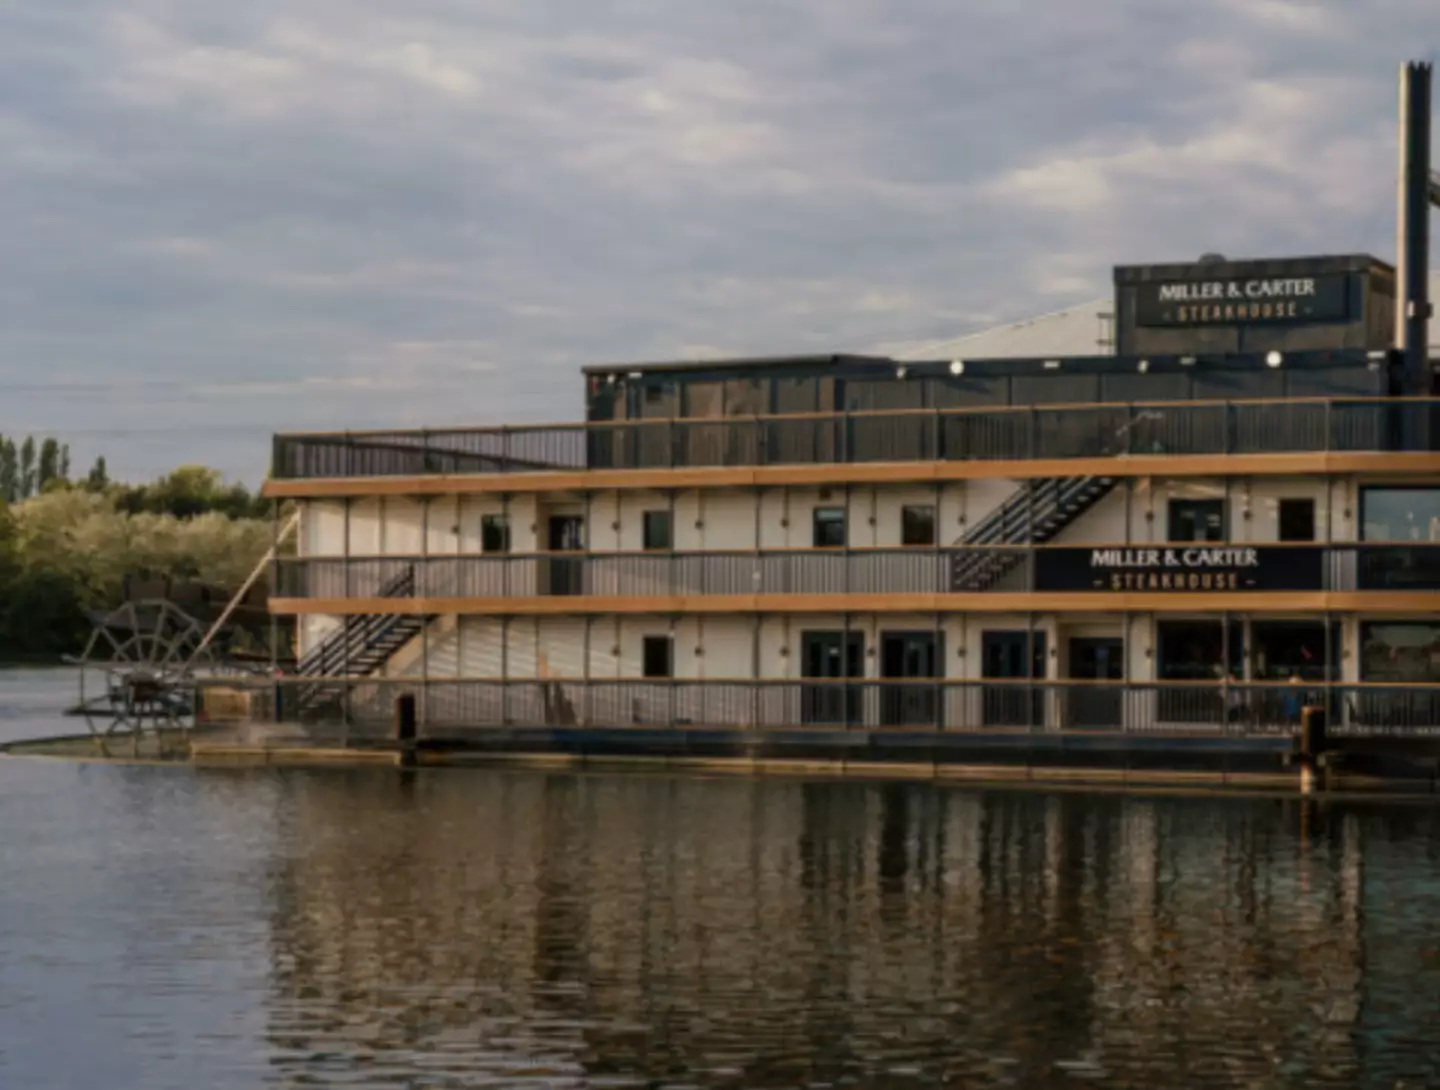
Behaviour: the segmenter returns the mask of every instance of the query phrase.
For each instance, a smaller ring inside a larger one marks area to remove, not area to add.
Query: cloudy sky
[[[78,463],[104,451],[117,474],[146,479],[182,462],[205,461],[254,484],[264,472],[273,430],[567,420],[580,414],[578,368],[586,362],[870,348],[889,342],[946,337],[1104,295],[1113,262],[1362,250],[1392,256],[1397,62],[1434,56],[1440,32],[1431,0],[247,0],[0,0],[0,432],[50,431],[71,439]]]

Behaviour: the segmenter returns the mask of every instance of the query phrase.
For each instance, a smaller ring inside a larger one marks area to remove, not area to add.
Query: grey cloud
[[[11,8],[0,43],[0,221],[10,261],[0,288],[0,432],[49,428],[73,435],[78,459],[105,450],[118,472],[148,476],[180,461],[208,461],[254,480],[264,469],[272,429],[507,422],[579,416],[579,366],[589,361],[841,349],[942,338],[1104,294],[1112,262],[1189,257],[1211,248],[1239,254],[1389,248],[1395,61],[1434,49],[1430,0],[1361,3],[1012,0],[732,0],[491,0],[317,0],[219,5],[76,0]]]

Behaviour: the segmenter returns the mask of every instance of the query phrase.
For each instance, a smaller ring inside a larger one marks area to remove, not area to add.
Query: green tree
[[[103,455],[97,457],[86,478],[84,485],[87,490],[94,492],[102,492],[110,485],[106,462]]]
[[[58,441],[53,437],[45,437],[41,443],[37,468],[36,491],[41,492],[45,491],[50,482],[59,476],[59,460],[60,450]]]
[[[27,499],[35,493],[36,447],[32,436],[27,436],[20,449],[19,460],[19,480],[18,497],[22,500]]]
[[[19,500],[19,476],[18,453],[14,441],[0,436],[0,502],[12,504]]]

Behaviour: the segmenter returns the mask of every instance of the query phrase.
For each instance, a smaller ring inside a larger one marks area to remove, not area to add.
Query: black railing
[[[1042,558],[1061,554],[1051,546],[1017,546],[832,550],[510,554],[506,555],[281,559],[276,562],[275,595],[280,598],[501,598],[555,595],[650,597],[681,595],[825,594],[932,594],[983,591],[1105,591],[1109,586],[1048,584]],[[1313,586],[1294,581],[1248,588],[1331,591],[1440,591],[1440,544],[1345,543],[1326,546],[1269,544],[1205,545],[1201,549],[1247,548],[1259,554],[1262,571],[1299,578],[1303,566],[1286,563],[1288,556],[1318,556]],[[1088,546],[1063,551],[1084,555],[1116,549],[1179,549],[1163,543],[1152,546]],[[1229,585],[1213,581],[1196,585],[1202,590]],[[1185,590],[1189,584],[1173,583],[1161,589]],[[565,579],[556,579],[556,566],[563,566]]]
[[[414,696],[423,737],[438,737],[488,728],[586,728],[893,729],[956,731],[989,729],[1107,731],[1141,734],[1287,735],[1297,733],[1304,707],[1325,708],[1332,735],[1440,737],[1440,685],[1135,683],[925,679],[785,680],[442,680],[366,679],[290,679],[265,683],[208,683],[201,688],[201,715],[210,689],[250,689],[252,714],[260,719],[320,726],[344,721],[351,738],[384,737],[393,728],[396,698]],[[321,685],[328,699],[298,701],[295,690]]]
[[[1022,460],[1160,454],[1176,455],[1329,452],[1429,451],[1440,419],[1440,399],[1379,399],[1261,402],[1179,402],[865,412],[819,415],[648,420],[446,430],[276,435],[271,476],[282,479],[512,473],[594,469],[636,469],[947,460]]]

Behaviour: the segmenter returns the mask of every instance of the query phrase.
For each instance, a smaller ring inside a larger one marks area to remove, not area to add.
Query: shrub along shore
[[[0,662],[45,663],[82,649],[91,629],[84,611],[119,605],[126,576],[188,578],[238,586],[261,559],[273,540],[268,502],[208,468],[187,465],[145,486],[110,482],[102,459],[80,480],[70,479],[68,450],[53,439],[14,441],[0,437]]]

